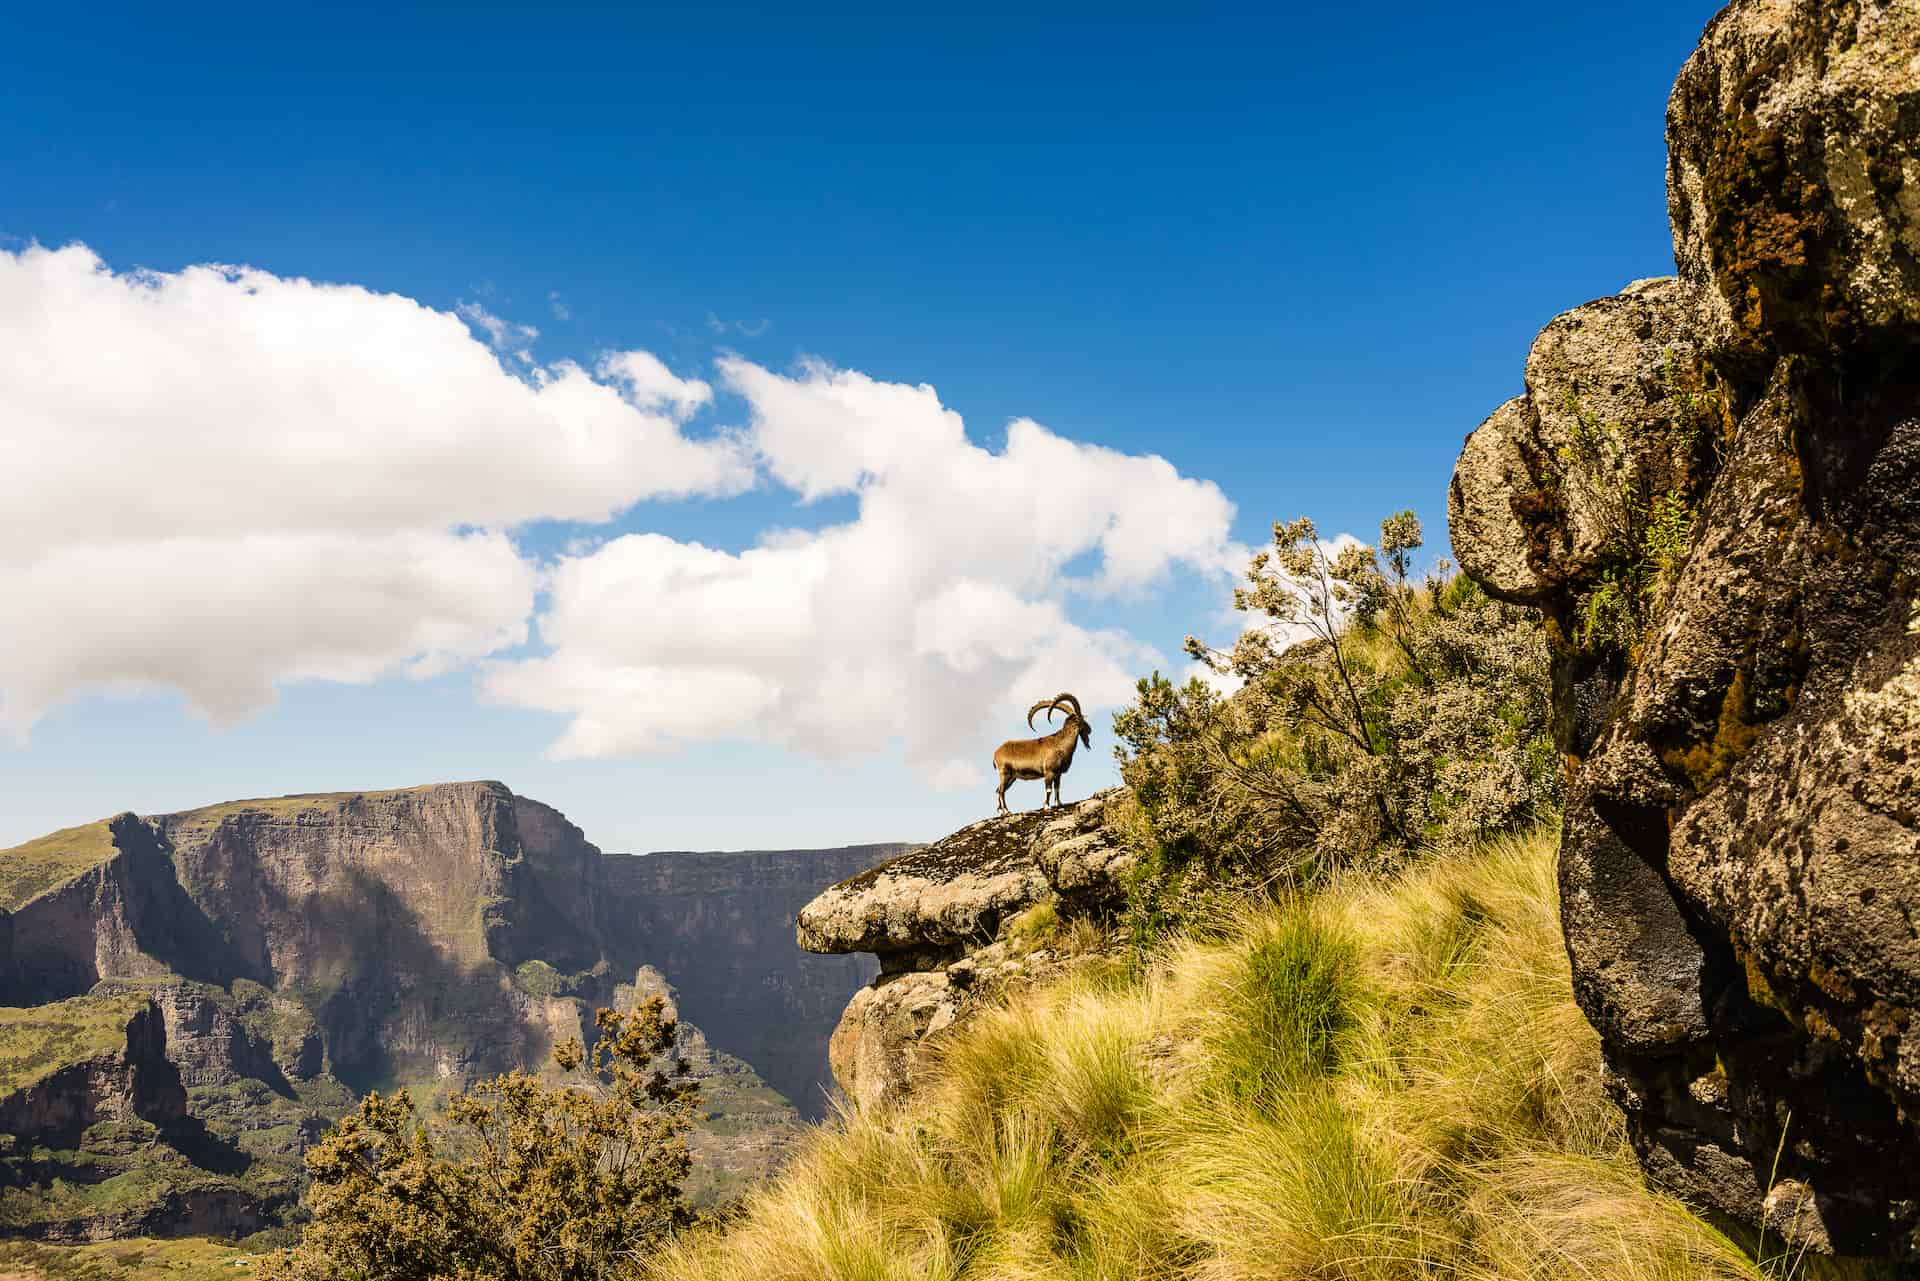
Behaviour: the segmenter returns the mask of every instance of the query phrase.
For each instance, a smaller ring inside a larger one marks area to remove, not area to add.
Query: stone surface
[[[822,889],[907,851],[907,845],[887,844],[824,849],[704,853],[666,852],[637,856],[607,855],[601,872],[604,897],[635,946],[629,961],[654,965],[672,978],[681,1009],[715,1044],[746,1060],[809,1121],[826,1115],[833,1079],[828,1062],[828,1037],[849,995],[874,977],[878,967],[870,955],[814,955],[795,946],[794,923],[797,912]]]
[[[1000,816],[982,821],[824,891],[801,911],[796,928],[802,947],[823,951],[867,950],[879,954],[881,974],[853,995],[831,1037],[830,1056],[834,1076],[847,1096],[862,1107],[882,1106],[907,1096],[931,1038],[960,1022],[980,1002],[1056,975],[1072,962],[1009,932],[1027,909],[1050,908],[1059,916],[1103,915],[1123,904],[1130,859],[1102,825],[1111,790],[1070,806]]]
[[[907,951],[937,953],[991,940],[1002,920],[1048,893],[1047,881],[1032,856],[1033,840],[1050,820],[1051,811],[1036,810],[983,820],[823,891],[802,908],[796,926],[800,947],[819,953],[871,952],[883,955]]]
[[[1669,205],[1677,264],[1702,295],[1702,330],[1745,354],[1814,353],[1856,343],[1874,331],[1920,323],[1920,170],[1912,146],[1920,131],[1920,11],[1903,0],[1744,0],[1722,10],[1679,75],[1668,109]]]
[[[1669,111],[1672,210],[1679,277],[1576,309],[1547,326],[1526,363],[1526,395],[1501,407],[1467,442],[1449,504],[1459,562],[1493,594],[1543,607],[1554,646],[1556,733],[1574,771],[1565,821],[1560,892],[1577,999],[1598,1030],[1641,1160],[1656,1177],[1712,1209],[1842,1254],[1920,1255],[1920,1053],[1907,1034],[1920,991],[1920,632],[1912,567],[1920,550],[1920,303],[1916,227],[1920,12],[1905,3],[1740,0],[1716,19],[1680,75]],[[1643,515],[1659,500],[1684,517],[1679,553],[1657,568]],[[1624,639],[1592,625],[1627,587],[1640,615]]]
[[[1117,789],[1103,792],[1063,811],[1044,825],[1032,846],[1035,862],[1053,892],[1073,911],[1114,910],[1124,903],[1127,878],[1134,865],[1134,854],[1112,837],[1104,825],[1108,803],[1118,794]]]
[[[1525,394],[1500,406],[1466,441],[1449,490],[1449,518],[1460,563],[1492,595],[1518,603],[1539,604],[1569,577],[1591,573],[1608,557],[1633,517],[1629,504],[1645,505],[1665,493],[1689,494],[1713,445],[1694,362],[1692,293],[1672,277],[1637,282],[1621,295],[1588,303],[1555,319],[1537,337],[1526,360]]]
[[[158,1007],[137,997],[78,998],[46,1008],[45,1027],[84,1028],[94,1034],[46,1039],[48,1043],[22,1047],[22,1012],[10,1010],[0,1022],[0,1037],[9,1054],[27,1050],[38,1065],[25,1072],[6,1062],[8,1083],[0,1092],[0,1135],[6,1136],[8,1147],[38,1143],[51,1147],[77,1147],[88,1128],[100,1123],[144,1121],[157,1127],[172,1127],[186,1116],[186,1097],[179,1074],[167,1058],[164,1024]]]
[[[924,1038],[951,1026],[958,1016],[961,997],[945,971],[911,971],[884,975],[859,990],[848,1004],[832,1036],[830,1050],[833,1072],[850,1100],[869,1108],[904,1096],[909,1089]]]

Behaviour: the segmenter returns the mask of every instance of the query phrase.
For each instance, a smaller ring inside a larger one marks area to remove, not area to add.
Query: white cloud
[[[700,380],[684,380],[673,374],[656,356],[641,350],[610,353],[602,357],[596,369],[599,378],[620,383],[629,402],[640,409],[665,411],[677,421],[683,421],[713,400],[710,385]]]
[[[539,330],[533,326],[506,321],[476,302],[462,302],[455,307],[456,313],[471,325],[481,330],[487,335],[489,344],[495,351],[511,354],[527,365],[533,361],[529,349],[539,336]]]
[[[1074,594],[1143,592],[1177,565],[1214,575],[1236,558],[1228,533],[1233,507],[1213,484],[1180,476],[1169,463],[1066,440],[1025,419],[1010,425],[1006,450],[994,455],[968,442],[962,421],[928,387],[891,384],[816,363],[786,377],[737,358],[722,359],[719,373],[750,410],[749,442],[772,477],[807,502],[847,492],[858,496],[858,519],[816,531],[778,530],[740,554],[638,534],[562,559],[550,577],[550,606],[538,623],[550,655],[491,667],[485,685],[494,698],[568,715],[555,755],[586,756],[665,750],[690,741],[745,738],[828,758],[873,753],[897,743],[932,784],[956,787],[982,778],[984,757],[1036,699],[1071,689],[1092,712],[1127,700],[1137,672],[1162,659],[1125,633],[1085,628],[1068,616]],[[1067,565],[1091,553],[1098,570],[1082,582],[1068,577]]]
[[[0,253],[0,600],[0,728],[21,736],[48,707],[87,688],[173,686],[209,715],[228,719],[270,701],[275,683],[310,678],[365,680],[405,664],[424,671],[515,643],[530,612],[536,577],[498,530],[544,516],[598,522],[644,498],[736,492],[752,483],[753,465],[736,440],[693,440],[680,431],[683,407],[705,395],[704,384],[595,378],[571,363],[531,367],[518,378],[454,316],[403,297],[231,267],[197,266],[175,273],[113,273],[86,247],[28,248]],[[475,321],[510,348],[518,329],[473,306]]]
[[[536,574],[500,533],[401,532],[379,535],[300,532],[63,547],[26,563],[0,563],[0,597],[9,603],[0,631],[0,726],[22,735],[41,712],[76,690],[182,690],[216,722],[229,723],[271,701],[277,684],[305,680],[363,682],[404,666],[423,676],[523,641]]]
[[[763,317],[753,322],[723,319],[710,310],[706,315],[706,327],[716,335],[722,337],[735,333],[750,339],[754,339],[764,336],[772,327],[772,320]]]
[[[555,755],[602,756],[742,739],[830,759],[899,750],[936,786],[977,782],[994,741],[1016,732],[1030,702],[1069,689],[1094,713],[1128,699],[1136,673],[1164,660],[1132,636],[1075,617],[1092,600],[1150,593],[1174,569],[1217,576],[1244,558],[1228,537],[1233,508],[1217,488],[1161,461],[1066,439],[1027,419],[1010,423],[1003,451],[980,449],[930,387],[887,383],[815,362],[785,376],[733,356],[718,360],[715,384],[677,374],[647,351],[610,352],[592,368],[517,360],[537,335],[471,303],[456,316],[395,295],[215,265],[164,273],[113,273],[83,246],[0,253],[0,667],[0,729],[21,736],[53,705],[87,691],[174,689],[218,721],[265,706],[282,683],[439,672],[526,642],[537,589],[549,592],[533,655],[485,665],[487,696],[565,716]],[[605,527],[611,518],[645,499],[736,494],[765,475],[800,504],[851,494],[858,517],[824,529],[769,529],[740,552]],[[549,567],[531,565],[504,531],[548,517],[589,525]],[[690,437],[684,424],[715,404],[716,385],[744,401],[748,420],[738,432]]]

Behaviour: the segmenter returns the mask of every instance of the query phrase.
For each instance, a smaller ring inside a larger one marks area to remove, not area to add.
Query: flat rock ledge
[[[819,953],[873,952],[881,958],[881,976],[855,993],[832,1037],[829,1059],[841,1088],[862,1107],[894,1102],[907,1096],[924,1045],[957,1022],[982,998],[1054,974],[1063,963],[1046,950],[1024,950],[1007,937],[1006,926],[1029,907],[1052,901],[1070,916],[1110,912],[1124,902],[1131,854],[1111,839],[1104,826],[1105,807],[1121,791],[1114,789],[1068,806],[985,819],[824,891],[799,912],[796,931],[801,948]]]
[[[1048,823],[1049,812],[1035,811],[983,820],[823,891],[799,912],[796,933],[800,947],[815,953],[892,952],[947,948],[991,940],[1002,920],[1038,900],[1050,888],[1032,853],[1034,840]]]

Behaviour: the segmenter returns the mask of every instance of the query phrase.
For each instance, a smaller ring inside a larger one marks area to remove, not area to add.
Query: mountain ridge
[[[697,1147],[705,1186],[721,1196],[765,1172],[799,1129],[793,1094],[816,1116],[823,1107],[830,1012],[869,976],[847,958],[804,958],[792,941],[791,912],[814,891],[904,846],[635,856],[604,853],[561,813],[492,779],[357,792],[313,792],[231,801],[142,817],[129,811],[0,851],[0,1006],[30,1009],[65,1000],[132,1000],[148,1009],[163,1038],[120,1050],[127,1063],[159,1061],[178,1077],[198,1152],[221,1171],[196,1166],[190,1181],[221,1183],[223,1232],[269,1226],[292,1201],[304,1145],[366,1090],[410,1086],[432,1099],[484,1074],[540,1066],[558,1040],[592,1037],[592,1010],[651,990],[675,1000],[710,1098]],[[53,1181],[131,1184],[174,1162],[162,1130],[134,1135],[83,1130],[23,1134],[15,1152],[0,1152],[0,1232],[89,1240],[126,1230],[161,1231],[171,1172],[141,1185],[147,1199],[110,1215],[30,1195]],[[108,1100],[77,1096],[61,1106],[90,1115]],[[779,1086],[760,1075],[769,1060]]]

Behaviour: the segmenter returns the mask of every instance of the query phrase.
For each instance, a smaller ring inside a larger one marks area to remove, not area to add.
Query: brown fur
[[[1064,711],[1067,719],[1061,727],[1039,738],[1010,740],[1000,745],[993,754],[993,765],[999,777],[997,794],[998,813],[1008,812],[1005,796],[1006,789],[1014,779],[1043,779],[1045,783],[1044,805],[1060,805],[1060,778],[1071,766],[1077,745],[1091,746],[1091,730],[1076,697],[1069,693],[1062,693],[1054,698],[1036,703],[1028,712],[1028,723],[1032,728],[1034,714],[1045,709],[1051,718],[1054,711]]]

